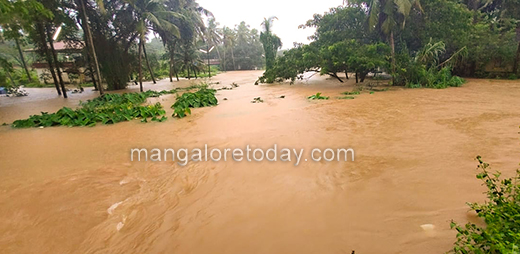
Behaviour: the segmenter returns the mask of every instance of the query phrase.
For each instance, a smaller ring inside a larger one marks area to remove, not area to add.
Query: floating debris
[[[260,98],[262,97],[256,97],[250,102],[253,103],[263,103],[264,101]]]

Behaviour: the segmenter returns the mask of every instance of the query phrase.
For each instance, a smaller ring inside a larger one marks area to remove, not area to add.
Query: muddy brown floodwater
[[[395,88],[385,92],[363,93],[353,100],[339,100],[340,92],[353,90],[353,80],[343,84],[317,76],[294,85],[252,85],[261,71],[245,71],[220,74],[212,80],[226,86],[235,81],[240,87],[218,92],[219,106],[193,110],[193,115],[183,119],[170,118],[164,123],[142,123],[135,121],[90,128],[55,127],[51,128],[13,129],[8,126],[0,127],[0,253],[351,253],[442,253],[451,249],[456,233],[448,228],[451,219],[461,222],[476,220],[464,203],[484,200],[483,188],[475,177],[476,155],[480,155],[495,168],[511,176],[519,163],[520,81],[471,80],[462,87],[440,90]],[[174,162],[130,162],[130,149],[138,147],[155,148],[197,148],[205,145],[220,148],[253,146],[267,148],[276,143],[279,147],[306,148],[304,158],[310,158],[310,148],[354,148],[356,162],[301,162],[298,166],[285,162],[192,162],[183,168]],[[96,96],[92,91],[66,99],[57,98],[52,89],[31,89],[29,98],[0,98],[0,122],[8,122],[44,111],[53,111]],[[190,81],[170,83],[166,80],[146,88],[159,90],[189,85]],[[317,92],[332,98],[327,101],[308,101],[306,97]],[[175,98],[171,95],[156,99],[169,109]],[[259,95],[265,103],[254,104],[249,101]]]

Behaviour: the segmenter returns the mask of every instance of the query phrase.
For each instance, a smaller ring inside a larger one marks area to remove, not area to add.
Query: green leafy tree
[[[419,0],[372,0],[369,2],[364,2],[367,4],[369,11],[368,23],[370,29],[376,29],[388,37],[391,50],[392,72],[393,76],[395,76],[396,63],[395,54],[395,41],[394,34],[399,27],[405,27],[405,23],[413,7],[419,10],[422,10]]]
[[[260,34],[260,40],[263,45],[264,49],[265,56],[266,62],[266,70],[270,70],[273,66],[277,51],[282,46],[281,39],[272,32],[273,21],[278,18],[273,16],[268,18],[264,18],[264,20],[261,25],[262,25],[263,30]]]

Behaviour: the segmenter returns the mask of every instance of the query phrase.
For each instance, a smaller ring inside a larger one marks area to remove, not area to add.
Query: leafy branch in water
[[[486,222],[486,227],[480,227],[471,223],[461,226],[452,221],[450,227],[457,230],[457,240],[453,249],[453,253],[520,253],[520,171],[518,170],[513,178],[500,179],[500,172],[493,173],[489,172],[489,164],[482,161],[482,159],[479,155],[477,158],[479,164],[477,168],[482,171],[477,174],[477,178],[483,181],[488,190],[486,193],[489,200],[483,204],[473,203],[467,204]]]

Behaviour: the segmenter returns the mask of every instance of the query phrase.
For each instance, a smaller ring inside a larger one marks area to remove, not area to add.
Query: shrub
[[[308,99],[315,100],[327,100],[330,98],[327,96],[321,96],[321,93],[317,93],[317,94],[309,96]]]
[[[153,105],[141,105],[152,93],[145,92],[143,93],[111,94],[106,94],[95,99],[80,103],[82,107],[75,110],[65,107],[59,110],[55,113],[42,112],[41,115],[32,115],[27,119],[14,121],[12,125],[15,128],[42,127],[58,126],[60,125],[72,127],[73,126],[93,126],[100,122],[103,124],[111,124],[124,121],[129,121],[133,119],[140,118],[145,119],[151,117],[153,121],[165,121],[166,117],[157,118],[166,113],[159,102]]]
[[[480,227],[472,223],[468,223],[464,226],[459,226],[456,222],[451,221],[451,228],[457,229],[457,240],[453,249],[455,253],[520,253],[520,171],[518,170],[513,178],[500,179],[500,172],[494,173],[489,172],[489,164],[483,162],[479,155],[477,159],[479,163],[478,168],[481,172],[477,174],[477,178],[483,181],[488,190],[486,193],[489,200],[483,204],[473,203],[468,204],[470,208],[476,212],[478,216],[484,219],[487,227]]]
[[[175,110],[172,116],[182,118],[191,113],[190,108],[197,108],[202,107],[213,106],[218,104],[218,100],[215,96],[216,90],[212,89],[208,89],[207,87],[202,87],[197,91],[193,93],[187,92],[178,97],[177,101],[170,107]]]

